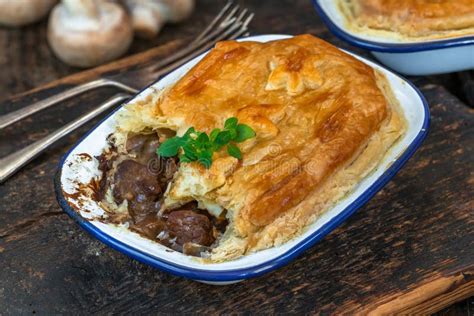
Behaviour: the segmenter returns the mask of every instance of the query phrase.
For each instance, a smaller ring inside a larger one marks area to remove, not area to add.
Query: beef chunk
[[[167,221],[167,228],[171,237],[176,237],[176,244],[182,245],[188,242],[206,246],[210,246],[214,241],[212,225],[208,217],[193,211],[185,210],[180,210],[169,213]]]
[[[135,198],[144,199],[150,197],[156,197],[160,195],[161,191],[157,177],[153,173],[149,171],[147,166],[132,160],[123,160],[117,167],[114,177],[114,184],[115,184],[113,192],[114,196],[118,203],[121,203],[124,199],[131,200]]]
[[[166,222],[162,218],[158,217],[156,213],[152,213],[147,215],[135,224],[131,226],[131,229],[139,233],[152,240],[156,240],[158,234],[166,229]]]
[[[114,185],[113,194],[115,201],[119,204],[125,200],[129,200],[129,211],[135,221],[151,212],[157,212],[159,206],[157,202],[161,195],[162,191],[158,178],[149,170],[147,166],[132,160],[124,160],[117,166],[114,178]]]
[[[139,134],[132,136],[128,138],[126,144],[126,148],[127,152],[133,154],[137,156],[137,160],[143,164],[148,164],[150,160],[157,158],[156,150],[159,146],[159,137],[154,133],[152,134]]]

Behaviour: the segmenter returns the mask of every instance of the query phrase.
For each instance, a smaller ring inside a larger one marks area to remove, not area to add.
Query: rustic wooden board
[[[70,313],[80,314],[97,313],[207,313],[258,312],[331,313],[380,312],[426,313],[433,312],[474,294],[474,112],[442,86],[440,77],[432,78],[412,78],[428,99],[432,116],[431,132],[424,144],[407,165],[380,193],[339,228],[288,266],[259,278],[224,287],[214,287],[175,277],[144,265],[106,247],[83,231],[61,211],[54,197],[52,179],[58,160],[77,139],[95,123],[89,124],[48,151],[0,187],[0,314],[38,313],[45,314]],[[178,28],[180,36],[167,33],[162,36],[169,40],[159,47],[108,65],[70,76],[27,93],[10,98],[0,104],[0,114],[19,107],[57,92],[68,86],[103,76],[111,77],[136,86],[144,86],[156,79],[150,72],[153,62],[171,53],[186,42],[186,35],[192,34],[218,9],[211,0],[201,2],[192,24]],[[104,89],[43,112],[0,133],[0,157],[44,136],[115,93],[114,89]],[[313,33],[343,47],[350,48],[329,34],[313,12],[309,1],[274,1],[272,6],[259,1],[245,1],[257,14],[258,19],[251,25],[255,33]]]

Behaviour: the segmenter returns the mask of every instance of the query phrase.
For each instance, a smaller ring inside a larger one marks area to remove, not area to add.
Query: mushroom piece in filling
[[[172,249],[194,256],[200,256],[211,249],[219,237],[224,233],[227,223],[225,212],[218,218],[211,215],[207,210],[199,209],[197,202],[191,202],[172,210],[167,210],[159,214],[164,193],[178,168],[179,164],[177,157],[161,158],[157,156],[156,151],[160,144],[158,134],[143,134],[129,135],[127,139],[124,153],[118,153],[112,158],[99,157],[100,168],[103,173],[101,181],[101,186],[104,191],[111,187],[113,200],[117,206],[126,202],[128,214],[126,220],[129,224],[130,229],[149,239],[156,241]],[[109,222],[113,222],[113,217],[109,217]],[[104,192],[101,196],[105,196]]]

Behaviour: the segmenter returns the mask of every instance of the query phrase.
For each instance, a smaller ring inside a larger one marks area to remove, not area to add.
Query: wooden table
[[[53,191],[52,179],[59,159],[74,142],[97,122],[92,122],[49,150],[0,187],[0,314],[38,313],[42,314],[137,313],[233,313],[237,312],[298,313],[410,312],[415,313],[435,312],[458,301],[465,300],[440,314],[466,313],[473,304],[474,282],[474,112],[467,106],[469,89],[462,89],[461,84],[470,73],[411,78],[429,101],[432,118],[431,130],[422,147],[396,177],[364,207],[321,242],[287,266],[267,275],[230,286],[215,287],[172,276],[142,264],[105,246],[80,229],[58,206]],[[201,0],[192,19],[179,26],[166,27],[162,34],[151,42],[135,41],[130,53],[152,49],[111,64],[83,72],[66,66],[54,58],[45,42],[45,22],[19,30],[0,29],[0,99],[0,114],[18,108],[32,101],[58,92],[68,86],[104,75],[143,87],[156,79],[149,75],[149,67],[156,61],[186,44],[212,17],[223,2]],[[369,56],[366,52],[351,47],[334,37],[324,26],[314,11],[309,0],[241,1],[257,14],[251,26],[253,33],[312,33],[342,47]],[[0,132],[0,157],[44,136],[116,92],[111,89],[103,89],[41,113]],[[35,90],[15,96],[10,96],[38,86]]]

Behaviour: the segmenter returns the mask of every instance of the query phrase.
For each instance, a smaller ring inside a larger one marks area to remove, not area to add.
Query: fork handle
[[[135,94],[139,91],[121,83],[113,80],[102,78],[83,84],[77,86],[37,102],[10,113],[0,116],[0,130],[24,118],[65,100],[88,91],[99,87],[110,86],[116,87],[124,91]]]
[[[113,106],[131,97],[129,94],[119,93],[106,101],[92,111],[82,116],[66,125],[49,135],[20,150],[0,159],[0,183],[3,182],[31,160],[42,152],[59,139],[67,135],[93,118],[97,116]]]

